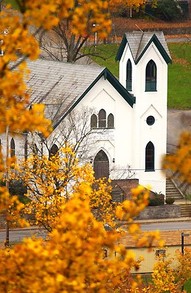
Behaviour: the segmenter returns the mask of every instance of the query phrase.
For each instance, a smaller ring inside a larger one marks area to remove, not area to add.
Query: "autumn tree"
[[[78,192],[65,204],[61,206],[61,212],[55,224],[55,229],[50,233],[46,242],[41,239],[29,239],[20,244],[15,245],[9,252],[1,249],[0,256],[2,267],[0,274],[0,286],[1,292],[41,292],[116,292],[142,292],[139,281],[131,277],[131,268],[138,268],[139,264],[135,259],[131,251],[127,250],[122,246],[117,244],[120,240],[121,234],[115,230],[110,231],[106,231],[103,226],[102,222],[98,222],[94,217],[91,211],[88,196],[91,192],[91,185],[87,182],[82,182]],[[148,198],[143,189],[137,189],[133,191],[134,211],[126,204],[123,209],[117,210],[117,214],[122,218],[129,213],[128,219],[131,223],[132,218],[140,209],[140,204],[145,205],[145,201]],[[135,235],[135,230],[130,232]],[[139,193],[139,199],[137,202],[137,196]],[[109,253],[109,258],[105,253]]]
[[[75,62],[85,57],[97,56],[101,58],[102,54],[101,50],[96,48],[97,43],[105,39],[109,32],[108,28],[108,24],[111,23],[111,14],[116,11],[118,11],[120,7],[133,8],[131,7],[137,8],[144,4],[147,1],[143,0],[117,0],[97,1],[93,0],[89,1],[85,0],[77,0],[74,5],[72,18],[71,16],[66,19],[61,19],[57,26],[56,26],[50,31],[41,30],[37,37],[39,41],[42,52],[42,57],[47,58],[58,61]],[[76,34],[75,30],[73,30],[73,19],[79,10],[81,15],[86,15],[86,21],[84,21],[84,29]],[[156,3],[156,0],[153,0],[152,3]],[[86,45],[86,50],[82,49]]]
[[[49,114],[53,123],[53,127],[54,131],[47,138],[37,132],[30,132],[26,133],[27,151],[27,156],[35,152],[39,155],[49,155],[49,157],[53,154],[55,154],[57,150],[69,144],[72,150],[79,159],[83,159],[86,162],[90,162],[90,149],[94,147],[94,141],[92,138],[100,132],[95,129],[92,131],[90,124],[90,118],[93,112],[93,110],[84,106],[80,111],[74,110],[67,115],[58,126],[54,126],[55,122],[55,118],[53,113]],[[102,130],[103,133],[106,130]]]
[[[89,165],[84,167],[74,163],[69,172],[67,168],[69,161],[73,158],[70,146],[64,149],[62,157],[42,159],[40,168],[46,174],[49,184],[41,186],[42,197],[47,197],[46,201],[41,203],[39,211],[46,214],[46,208],[50,208],[51,212],[56,217],[51,216],[51,229],[46,240],[31,238],[9,249],[0,249],[1,270],[0,275],[0,292],[114,292],[141,292],[138,280],[131,277],[131,268],[137,269],[139,265],[131,251],[119,244],[122,231],[118,231],[114,228],[106,232],[103,219],[96,219],[91,209],[97,208],[101,209],[102,201],[95,207],[92,197],[94,185],[93,173]],[[30,27],[49,29],[58,24],[61,19],[71,19],[73,32],[82,34],[86,22],[90,15],[86,14],[86,10],[82,10],[82,5],[76,8],[73,1],[53,0],[36,1],[24,0],[16,0],[20,9],[20,13],[7,9],[1,13],[0,18],[2,49],[4,54],[0,60],[0,92],[1,96],[0,103],[1,108],[0,123],[0,133],[9,132],[40,131],[45,137],[50,134],[51,128],[50,122],[44,118],[42,105],[35,106],[30,110],[28,109],[29,93],[25,84],[28,72],[26,66],[26,58],[34,59],[38,57],[39,49],[35,37],[31,34]],[[126,221],[128,234],[134,236],[139,242],[139,246],[144,245],[150,246],[158,236],[152,233],[141,240],[136,238],[140,232],[140,227],[132,222],[135,216],[143,210],[148,202],[148,190],[140,186],[132,191],[132,199],[115,208],[115,217],[120,221]],[[0,187],[0,210],[13,208],[14,213],[19,214],[20,208],[14,197],[10,197],[7,187]],[[92,11],[95,11],[95,18],[103,29],[108,30],[108,16],[100,17],[96,7],[100,4],[107,8],[107,2],[97,1],[92,2]],[[15,164],[16,160],[8,157],[4,160],[1,154],[1,180],[5,172],[9,174]],[[68,186],[68,180],[58,191],[55,181],[55,172],[58,177],[69,178],[74,183]],[[104,198],[107,190],[101,184],[96,190],[97,199]],[[39,172],[38,177],[33,181],[33,185],[40,185],[45,178],[44,174]],[[62,159],[65,164],[63,172],[61,172],[59,163]],[[29,169],[36,168],[34,157],[32,165],[28,162]],[[58,210],[53,209],[56,205],[50,204],[58,199]],[[105,250],[109,253],[109,258],[104,254]],[[27,166],[22,171],[27,173]],[[66,194],[66,186],[70,187]],[[58,196],[51,196],[57,192]],[[40,197],[34,200],[38,201]],[[9,31],[5,34],[5,30]]]
[[[14,180],[20,180],[27,189],[28,193],[29,203],[26,205],[24,210],[26,214],[34,213],[37,226],[38,225],[43,227],[51,232],[55,225],[55,219],[60,216],[62,206],[71,199],[71,194],[75,194],[83,181],[91,182],[92,187],[92,191],[90,199],[90,204],[92,211],[97,219],[113,226],[113,222],[115,214],[115,205],[112,201],[111,194],[111,188],[104,179],[94,180],[92,168],[90,164],[80,165],[73,148],[66,144],[64,147],[60,148],[56,154],[49,157],[48,155],[39,156],[38,154],[33,154],[26,160],[16,168],[16,165],[10,177]]]
[[[179,141],[178,146],[174,153],[169,154],[164,158],[163,162],[163,166],[166,171],[167,176],[173,178],[179,182],[179,188],[183,190],[184,194],[186,194],[188,189],[188,191],[189,191],[191,184],[191,172],[190,168],[191,160],[191,134],[188,132],[184,132],[180,137]]]
[[[178,249],[173,257],[159,258],[154,267],[153,274],[152,272],[153,289],[156,293],[171,292],[175,293],[184,292],[183,288],[187,281],[189,281],[191,277],[190,260],[191,262],[191,250],[189,249],[185,249],[185,253],[183,255]]]
[[[29,93],[25,83],[28,72],[26,65],[27,58],[33,60],[38,57],[40,51],[35,36],[41,29],[49,30],[58,24],[61,19],[71,19],[72,27],[72,31],[81,33],[84,32],[84,26],[89,16],[85,12],[88,7],[84,7],[83,18],[80,6],[73,14],[74,5],[73,1],[62,2],[62,0],[54,1],[49,1],[33,2],[26,0],[16,0],[19,10],[18,12],[11,9],[5,9],[1,12],[0,23],[1,30],[0,34],[1,44],[1,50],[4,54],[0,59],[0,66],[1,72],[0,79],[1,97],[0,101],[1,105],[0,132],[7,133],[7,138],[9,133],[18,133],[35,130],[41,133],[45,137],[50,134],[51,128],[51,122],[44,118],[44,105],[34,105],[32,109],[28,109],[29,99]],[[100,29],[102,28],[106,33],[109,29],[110,23],[107,19],[107,15],[101,18],[96,8],[100,1],[97,1],[93,7],[94,13],[94,20],[99,16]],[[8,175],[8,170],[11,164],[7,151],[7,159],[1,161],[6,163],[2,171]],[[31,31],[31,27],[36,28]]]
[[[40,47],[48,58],[55,60],[61,61],[74,62],[83,57],[96,54],[95,50],[87,52],[81,50],[86,43],[93,35],[98,34],[101,39],[105,38],[110,31],[111,23],[110,17],[108,11],[108,1],[97,0],[86,1],[88,0],[76,0],[73,5],[72,12],[67,18],[62,18],[57,25],[53,27],[51,31],[47,32],[48,31],[42,30],[38,35],[38,39],[40,43]],[[76,18],[78,18],[79,23],[83,23],[80,29],[76,27]]]
[[[119,14],[119,10],[123,15],[127,16],[126,15],[127,10],[129,10],[129,16],[132,17],[133,15],[133,10],[135,10],[137,11],[142,8],[143,9],[145,8],[145,4],[148,4],[148,1],[144,0],[114,0],[116,1],[109,0],[109,10],[112,16],[113,15],[117,15]],[[156,7],[157,3],[157,0],[150,0],[149,3],[150,6],[151,4],[151,7]]]

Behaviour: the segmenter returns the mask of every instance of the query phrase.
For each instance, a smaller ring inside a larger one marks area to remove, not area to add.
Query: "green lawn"
[[[13,8],[18,8],[18,5],[17,5],[15,0],[5,0],[4,2],[7,4],[11,4]]]
[[[169,71],[168,92],[168,107],[178,109],[191,109],[191,44],[187,43],[169,43],[169,50],[170,50],[173,63],[169,65]],[[119,45],[115,44],[110,44],[108,45],[99,45],[97,48],[97,52],[100,52],[101,54],[106,60],[97,57],[93,57],[94,61],[103,66],[107,67],[114,75],[118,77],[118,64],[115,60],[116,53]]]
[[[185,283],[184,288],[185,289],[187,293],[191,293],[191,279]]]

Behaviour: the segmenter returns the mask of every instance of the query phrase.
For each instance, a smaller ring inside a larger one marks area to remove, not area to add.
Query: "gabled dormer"
[[[136,94],[135,86],[137,89],[137,84],[144,84],[141,90],[148,91],[157,91],[160,86],[158,79],[158,72],[162,70],[159,63],[160,58],[160,63],[166,64],[171,63],[171,59],[170,55],[164,36],[163,32],[149,32],[136,31],[124,34],[122,41],[120,45],[117,53],[116,60],[119,61],[119,80],[124,87],[129,91],[132,91],[132,93]]]

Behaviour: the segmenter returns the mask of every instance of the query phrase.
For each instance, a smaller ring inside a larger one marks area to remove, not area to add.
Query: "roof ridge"
[[[144,33],[144,31],[141,31],[141,37],[138,48],[135,59],[136,61],[139,55],[139,50],[141,46],[142,41]]]

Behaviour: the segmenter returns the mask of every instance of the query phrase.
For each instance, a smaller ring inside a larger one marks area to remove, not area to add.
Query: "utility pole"
[[[3,0],[0,0],[0,13],[2,10],[2,4]]]
[[[10,152],[9,143],[9,126],[7,126],[6,129],[6,158],[5,163],[6,171],[5,175],[6,185],[7,190],[9,193],[9,161],[8,163],[9,157],[9,150]],[[6,234],[5,247],[9,247],[9,226],[8,213],[8,209],[6,212]]]
[[[185,237],[190,236],[190,234],[182,232],[181,235],[181,252],[183,256],[184,254],[184,249],[185,245],[184,240]]]

